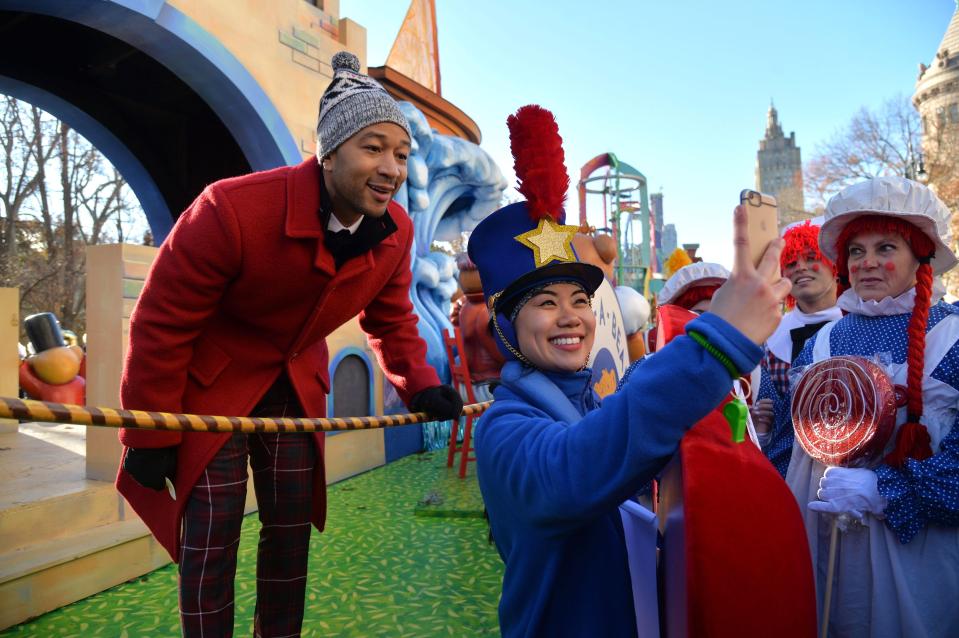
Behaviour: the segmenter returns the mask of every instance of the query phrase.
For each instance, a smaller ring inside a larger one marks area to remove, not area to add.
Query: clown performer
[[[959,309],[941,301],[943,290],[934,276],[951,270],[958,261],[950,247],[949,210],[927,186],[899,177],[878,177],[846,188],[829,201],[818,243],[824,255],[836,263],[840,284],[852,286],[838,297],[838,307],[849,314],[824,326],[807,344],[792,365],[797,368],[845,354],[874,358],[884,364],[901,396],[895,430],[878,463],[868,467],[826,467],[806,454],[796,439],[786,479],[803,509],[820,600],[831,587],[828,635],[839,637],[881,637],[906,636],[913,638],[959,636],[959,428],[954,427],[959,406]],[[844,532],[838,535],[834,580],[828,584],[830,534],[836,515]],[[850,415],[847,427],[863,427],[878,416],[864,412]],[[798,419],[815,419],[817,412],[800,403],[792,408]]]
[[[777,410],[784,414],[788,412],[789,383],[788,374],[792,360],[798,356],[807,340],[828,322],[840,319],[843,312],[836,306],[837,286],[835,264],[819,250],[818,240],[823,217],[788,225],[783,235],[785,245],[780,259],[782,274],[792,282],[792,291],[785,303],[791,310],[785,314],[777,329],[767,342],[761,368],[761,378],[756,401],[751,412],[763,451],[781,475],[785,476],[793,445],[793,431],[791,422],[786,418],[774,420]]]
[[[434,369],[425,362],[426,345],[419,335],[409,296],[413,222],[391,198],[405,181],[411,142],[410,126],[396,103],[377,82],[360,73],[358,59],[342,51],[331,58],[334,76],[320,101],[316,155],[297,165],[224,180],[208,186],[181,216],[159,251],[130,320],[130,344],[120,394],[123,408],[227,416],[324,417],[329,386],[327,336],[356,315],[385,374],[409,407],[445,419],[458,417],[463,404],[455,390],[441,384]],[[326,508],[323,434],[222,434],[125,429],[119,435],[126,448],[116,485],[179,566],[180,625],[184,636],[232,636],[235,571],[250,461],[261,526],[257,556],[255,636],[299,636],[303,616],[311,526],[323,530]]]
[[[679,336],[655,356],[637,363],[621,389],[597,403],[588,385],[591,375],[587,365],[597,323],[589,303],[603,276],[599,268],[578,261],[571,244],[576,227],[563,225],[568,180],[561,143],[552,114],[537,106],[524,107],[508,119],[516,172],[525,201],[502,207],[474,228],[467,251],[479,269],[498,344],[506,358],[493,405],[478,423],[475,436],[478,481],[488,510],[493,537],[505,567],[499,615],[502,636],[636,636],[637,627],[623,526],[617,507],[650,480],[674,454],[685,431],[719,405],[731,389],[733,379],[759,364],[762,344],[779,322],[778,306],[789,291],[789,282],[778,275],[781,240],[771,244],[757,270],[750,262],[744,210],[736,211],[736,268],[714,298],[711,310],[688,324],[688,336]]]

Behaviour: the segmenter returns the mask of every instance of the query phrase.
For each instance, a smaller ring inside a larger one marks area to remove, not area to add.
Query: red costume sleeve
[[[424,389],[441,384],[436,372],[426,361],[427,348],[416,327],[417,321],[409,295],[412,279],[410,250],[413,238],[412,226],[408,226],[408,236],[403,246],[404,256],[384,287],[359,315],[360,325],[368,337],[369,343],[388,380],[395,386],[402,400],[408,406],[412,396]]]
[[[228,283],[239,271],[241,263],[239,229],[232,206],[225,195],[211,187],[206,189],[180,217],[171,233],[163,244],[151,269],[130,320],[130,341],[121,382],[121,405],[127,409],[180,412],[194,343],[209,318],[215,311]],[[161,447],[180,444],[182,433],[120,429],[120,442],[129,447]]]

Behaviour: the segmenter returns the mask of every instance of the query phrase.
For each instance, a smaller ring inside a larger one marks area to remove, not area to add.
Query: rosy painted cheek
[[[891,272],[895,271],[895,264],[892,262],[886,262],[884,265],[885,270]]]
[[[815,272],[819,272],[820,268],[820,264],[816,263],[812,265],[812,270]]]
[[[858,265],[854,265],[850,267],[850,272],[853,274],[855,274],[859,272],[860,268]]]

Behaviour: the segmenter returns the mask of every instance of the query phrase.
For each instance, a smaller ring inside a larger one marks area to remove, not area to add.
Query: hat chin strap
[[[498,313],[495,308],[495,303],[492,312],[493,325],[501,341],[510,353],[521,362],[531,367],[535,367],[518,349],[513,347],[513,346],[503,333],[498,321]]]

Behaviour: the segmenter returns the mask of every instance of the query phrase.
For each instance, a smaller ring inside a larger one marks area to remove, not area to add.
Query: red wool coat
[[[128,409],[234,416],[248,414],[284,369],[308,417],[326,417],[326,395],[330,388],[326,336],[357,314],[380,365],[406,403],[417,391],[440,384],[436,371],[425,362],[426,343],[419,337],[409,295],[413,224],[401,206],[392,201],[387,209],[399,229],[370,251],[345,263],[338,271],[323,241],[324,231],[319,214],[321,173],[315,157],[300,164],[225,180],[210,185],[180,217],[158,254],[130,320],[130,344],[121,383],[121,404]],[[200,474],[231,434],[184,433],[121,429],[120,440],[126,447],[161,447],[179,444],[175,502],[167,492],[142,487],[121,468],[115,484],[176,562],[179,557],[179,533],[185,503]],[[315,435],[319,461],[314,477],[313,523],[322,531],[327,503],[323,459],[323,433]]]

